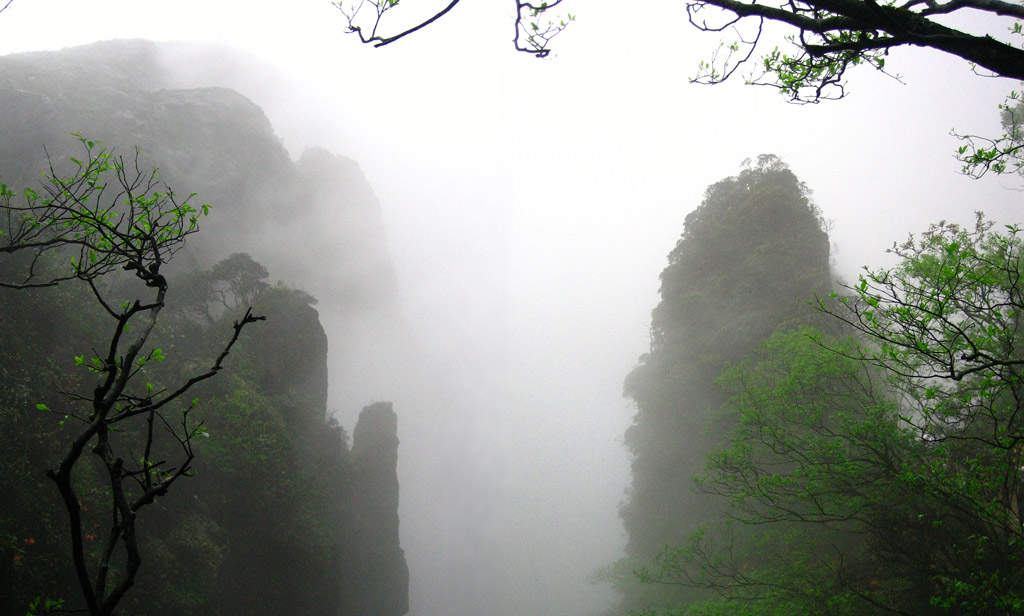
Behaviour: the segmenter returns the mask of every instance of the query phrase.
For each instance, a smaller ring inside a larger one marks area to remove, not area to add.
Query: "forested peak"
[[[813,290],[828,290],[830,244],[821,213],[810,197],[810,189],[775,155],[761,155],[753,162],[746,160],[740,174],[723,179],[709,186],[700,206],[686,216],[684,231],[668,257],[669,265],[661,275],[663,301],[671,302],[696,284],[709,288],[729,286],[733,291],[775,278],[786,278],[788,273],[800,272],[813,278],[812,286],[790,287],[788,291],[807,294]]]
[[[740,173],[709,185],[701,204],[686,217],[684,231],[668,258],[669,264],[661,275],[661,304],[654,310],[652,324],[652,350],[680,337],[689,340],[684,346],[711,344],[706,338],[714,331],[737,332],[752,327],[758,332],[746,331],[753,339],[767,334],[773,323],[778,323],[803,310],[814,295],[831,291],[830,244],[821,214],[810,198],[810,191],[778,156],[761,154],[755,161],[746,160]],[[713,319],[708,310],[713,310],[718,316]],[[684,348],[673,342],[673,348]]]
[[[684,231],[675,251],[669,257],[672,262],[677,261],[684,241],[688,239],[718,242],[723,234],[746,233],[760,229],[775,234],[809,233],[824,234],[824,225],[819,209],[812,203],[810,190],[778,156],[763,153],[754,161],[746,160],[740,173],[710,185],[706,190],[701,205],[686,217]]]
[[[764,155],[744,163],[740,174],[716,182],[707,189],[700,205],[686,217],[684,232],[669,256],[669,263],[661,275],[661,300],[652,313],[650,350],[625,380],[623,393],[637,405],[634,420],[623,439],[632,456],[633,483],[627,500],[620,511],[628,536],[627,559],[618,564],[625,571],[636,571],[636,563],[650,560],[668,545],[685,544],[688,534],[720,510],[719,505],[694,491],[694,479],[701,471],[707,455],[722,442],[726,433],[718,410],[726,399],[715,380],[725,368],[740,361],[774,333],[812,320],[811,301],[831,291],[828,237],[808,189],[778,156]],[[695,599],[693,593],[683,588],[643,588],[626,575],[621,582],[624,612],[648,604],[668,605]]]
[[[368,341],[395,324],[397,293],[378,203],[355,161],[315,148],[295,162],[258,103],[230,87],[237,57],[208,47],[132,41],[114,41],[69,49],[0,57],[0,202],[5,208],[0,282],[24,279],[23,268],[62,281],[57,289],[0,290],[0,450],[13,453],[0,459],[0,614],[35,612],[39,596],[68,600],[66,611],[110,614],[126,588],[134,587],[118,611],[155,616],[198,614],[315,614],[395,616],[408,612],[408,574],[398,535],[397,420],[390,406],[361,420],[358,470],[341,427],[327,417],[329,322],[338,372],[364,374]],[[61,460],[59,486],[44,487],[44,470]],[[324,298],[322,322],[313,293]],[[139,507],[160,502],[137,518]],[[273,98],[254,86],[247,93]]]

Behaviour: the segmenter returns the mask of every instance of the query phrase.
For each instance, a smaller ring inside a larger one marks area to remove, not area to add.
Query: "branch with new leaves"
[[[812,102],[845,97],[847,71],[862,64],[889,74],[886,62],[891,49],[908,46],[924,47],[960,57],[977,69],[998,76],[1024,80],[1024,53],[1015,37],[1023,35],[1024,5],[1003,0],[915,0],[879,2],[875,0],[813,0],[762,2],[746,0],[691,0],[686,4],[689,24],[704,32],[731,33],[731,40],[723,41],[707,61],[702,61],[693,82],[715,84],[729,79],[745,66],[752,68],[743,76],[747,83],[775,87],[793,102]],[[383,34],[384,16],[400,6],[400,0],[338,0],[333,3],[345,15],[349,31],[358,35],[363,43],[384,46],[431,25],[450,13],[462,0],[452,0],[427,18],[389,34]],[[564,17],[548,17],[564,0],[535,3],[516,0],[514,49],[543,58],[551,54],[551,41],[576,18],[571,12]],[[971,14],[987,14],[1008,24],[1004,33],[992,32],[977,34],[954,25],[956,18]],[[767,22],[779,23],[789,29],[787,50],[765,39]],[[772,45],[768,53],[756,54],[758,45]]]
[[[0,286],[16,289],[47,287],[74,281],[87,284],[101,310],[113,321],[105,350],[75,356],[75,366],[87,370],[96,381],[90,393],[64,392],[64,403],[57,410],[38,403],[38,410],[57,413],[80,424],[57,467],[46,473],[58,489],[69,523],[72,560],[86,610],[92,616],[110,616],[134,583],[143,558],[136,534],[136,517],[181,478],[191,475],[195,439],[206,434],[203,424],[189,418],[199,400],[186,398],[193,386],[218,374],[245,327],[264,318],[248,310],[233,324],[233,332],[209,367],[174,386],[159,389],[147,380],[154,364],[164,359],[163,352],[149,342],[165,302],[169,284],[161,270],[197,228],[209,208],[177,200],[173,192],[158,183],[156,171],[141,172],[138,150],[129,163],[99,143],[79,137],[82,158],[71,158],[72,173],[61,175],[52,159],[41,190],[26,189],[17,193],[0,183],[0,264],[12,280],[0,280]],[[109,509],[110,523],[100,551],[87,553],[82,500],[74,474],[90,450],[106,471],[105,495]],[[113,277],[121,283],[134,278],[137,298],[116,302],[111,299]],[[176,451],[165,457],[163,450],[169,441]]]
[[[1021,92],[1011,91],[1004,102],[999,107],[1004,134],[996,138],[990,138],[974,135],[960,135],[955,130],[951,133],[963,142],[957,153],[957,158],[962,164],[962,173],[978,179],[990,172],[998,175],[1009,174],[1024,175],[1024,103]]]
[[[193,207],[187,199],[180,202],[174,193],[159,183],[156,172],[140,171],[138,150],[133,160],[127,161],[95,142],[79,137],[83,158],[70,157],[74,172],[66,176],[58,172],[52,160],[39,191],[28,187],[18,193],[0,182],[0,254],[31,253],[20,280],[0,280],[0,286],[11,288],[44,287],[75,279],[93,281],[118,269],[133,272],[150,287],[160,283],[160,269],[198,228],[198,221],[209,212],[208,206]],[[71,255],[70,268],[40,274],[47,261],[58,252]]]
[[[753,66],[745,76],[747,83],[775,87],[793,102],[814,102],[846,96],[846,71],[860,64],[883,72],[889,71],[886,62],[890,50],[904,46],[926,47],[963,58],[979,69],[1000,76],[1024,80],[1024,52],[1011,38],[1021,33],[1020,22],[1013,22],[1003,37],[992,33],[978,35],[949,25],[948,16],[979,12],[1016,20],[1024,19],[1024,6],[999,0],[951,0],[947,2],[908,1],[879,3],[872,0],[815,0],[796,2],[761,3],[738,0],[700,0],[687,3],[688,18],[692,25],[704,32],[733,32],[733,41],[722,44],[710,61],[701,63],[695,82],[714,84],[728,79],[743,65]],[[795,32],[787,36],[789,51],[776,46],[753,62],[757,46],[762,43],[765,22],[781,23]]]
[[[903,260],[899,267],[866,272],[850,290],[853,295],[837,295],[819,302],[819,307],[871,341],[858,355],[901,381],[908,423],[919,426],[927,440],[972,439],[997,449],[1012,450],[1024,443],[1024,404],[1024,358],[1020,350],[1021,316],[1024,312],[1024,257],[1019,226],[1007,226],[1004,234],[992,231],[993,225],[979,214],[973,230],[942,222],[917,238],[912,237],[890,250]]]

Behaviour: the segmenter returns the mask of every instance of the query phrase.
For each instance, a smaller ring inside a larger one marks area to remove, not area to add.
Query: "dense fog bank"
[[[398,413],[401,538],[410,566],[410,613],[417,616],[450,615],[594,614],[619,601],[606,584],[589,585],[588,577],[660,533],[624,529],[619,505],[630,500],[634,400],[622,398],[623,379],[652,344],[651,310],[661,303],[659,276],[710,182],[737,174],[743,160],[774,151],[810,189],[831,236],[828,257],[839,279],[853,282],[861,266],[895,262],[885,249],[941,219],[971,225],[973,209],[984,209],[999,223],[1017,222],[1021,200],[1004,179],[970,180],[959,175],[950,128],[989,135],[998,129],[1005,82],[978,79],[964,64],[916,50],[894,50],[888,58],[906,84],[869,71],[857,71],[849,100],[815,106],[791,107],[773,92],[732,83],[708,89],[687,84],[693,68],[713,50],[718,39],[685,31],[685,4],[659,0],[635,20],[624,21],[620,2],[593,0],[559,41],[557,57],[543,63],[515,56],[508,47],[508,8],[501,3],[464,3],[443,22],[384,49],[356,45],[328,1],[293,5],[179,2],[172,6],[116,0],[87,3],[17,0],[0,18],[0,52],[63,47],[112,37],[195,38],[203,43],[129,43],[122,52],[95,52],[103,70],[81,73],[100,84],[120,83],[143,93],[141,106],[108,126],[127,131],[154,109],[170,110],[190,94],[213,110],[222,104],[258,148],[227,151],[209,144],[233,174],[255,176],[254,216],[231,217],[230,209],[216,203],[208,227],[244,237],[245,249],[278,277],[312,294],[328,338],[329,409],[345,428],[355,425],[361,408],[375,400],[392,400]],[[235,251],[219,240],[203,244],[203,232],[194,246],[213,262]],[[218,176],[197,187],[174,180],[173,187],[218,196]],[[628,26],[631,35],[623,45],[608,42]],[[167,139],[198,139],[197,129]],[[721,310],[723,318],[750,313]]]

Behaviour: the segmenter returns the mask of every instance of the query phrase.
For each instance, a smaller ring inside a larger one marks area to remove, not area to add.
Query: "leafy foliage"
[[[678,614],[742,613],[929,614],[1017,614],[1022,608],[1022,468],[1018,429],[1024,359],[1021,350],[1021,241],[1014,226],[999,234],[980,218],[973,230],[943,223],[893,249],[903,259],[897,267],[864,273],[849,295],[834,295],[819,301],[819,309],[840,320],[847,334],[840,338],[807,328],[776,334],[758,353],[725,372],[718,382],[730,394],[722,412],[733,426],[728,445],[709,456],[701,490],[727,499],[726,517],[697,529],[684,544],[665,550],[645,573],[647,581],[714,590],[719,598],[682,604]]]
[[[1001,175],[1012,173],[1017,175],[1024,173],[1024,113],[1024,103],[1019,92],[1013,90],[999,107],[1004,134],[994,139],[971,135],[961,135],[954,133],[963,143],[958,150],[958,159],[963,163],[962,172],[972,177],[979,178],[990,172]]]
[[[204,434],[202,424],[189,421],[196,401],[178,406],[191,387],[215,375],[245,326],[260,319],[248,312],[234,324],[234,333],[210,367],[169,388],[158,388],[147,380],[148,366],[165,358],[160,348],[148,345],[164,303],[168,284],[160,269],[197,227],[200,214],[186,202],[176,203],[172,192],[158,192],[155,172],[147,175],[139,171],[137,154],[134,171],[100,145],[80,137],[86,158],[70,160],[76,167],[70,176],[59,176],[51,163],[42,194],[27,188],[15,202],[13,192],[0,184],[0,212],[6,220],[0,254],[29,255],[26,261],[14,265],[24,273],[3,286],[22,290],[74,280],[86,282],[100,310],[114,322],[110,333],[93,355],[77,354],[73,365],[86,370],[94,381],[93,388],[61,390],[63,401],[55,409],[76,424],[55,468],[46,473],[56,485],[68,520],[74,574],[88,613],[97,616],[111,614],[134,583],[142,558],[135,526],[139,511],[167,493],[172,484],[190,473],[194,439]],[[149,296],[114,303],[103,280],[121,269],[144,286],[128,293]],[[75,480],[87,449],[97,456],[106,477],[84,486]],[[82,499],[91,491],[110,514],[110,526],[103,529],[93,522]],[[167,464],[156,430],[165,430],[179,450],[180,462]],[[53,412],[45,402],[35,404],[37,411]],[[176,406],[181,409],[177,421],[169,412]],[[70,268],[59,263],[70,252]]]
[[[838,303],[822,304],[821,308],[862,334],[874,345],[867,360],[899,381],[900,390],[906,396],[904,420],[917,427],[923,440],[969,439],[994,450],[1013,452],[1024,435],[1020,421],[1024,359],[1020,349],[1024,293],[1020,280],[1023,272],[1019,227],[1008,226],[1005,233],[996,233],[979,213],[973,230],[940,222],[917,239],[912,237],[891,250],[903,259],[897,268],[865,273],[854,288],[856,298],[837,297]]]
[[[0,231],[0,254],[32,253],[22,280],[0,281],[0,285],[12,288],[47,286],[74,279],[91,281],[121,269],[134,272],[147,286],[156,287],[158,271],[197,229],[199,220],[209,212],[205,204],[197,210],[186,200],[179,203],[172,191],[161,192],[155,170],[147,174],[140,170],[137,150],[133,167],[98,143],[79,136],[83,159],[70,157],[75,168],[70,175],[59,174],[51,161],[40,192],[29,187],[18,193],[0,183],[0,210],[6,220]],[[64,252],[74,248],[70,271],[56,272],[45,280],[37,283],[37,266],[54,251]]]

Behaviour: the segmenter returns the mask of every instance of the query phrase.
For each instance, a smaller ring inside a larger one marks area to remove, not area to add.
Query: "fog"
[[[862,265],[883,265],[885,248],[936,221],[970,222],[977,208],[998,222],[1019,222],[1022,197],[1010,180],[988,177],[978,181],[959,176],[952,130],[993,135],[999,130],[997,106],[1015,83],[978,77],[960,60],[920,50],[894,50],[887,62],[905,83],[865,69],[851,73],[851,96],[841,101],[805,106],[788,105],[775,91],[734,82],[714,87],[691,85],[687,79],[718,42],[686,25],[684,3],[657,0],[639,11],[608,0],[577,2],[578,21],[556,40],[554,57],[542,61],[513,53],[511,3],[465,2],[438,24],[386,48],[371,49],[345,33],[345,20],[326,0],[297,3],[100,0],[16,0],[0,17],[0,53],[54,49],[114,38],[214,42],[242,52],[233,68],[201,64],[180,77],[183,85],[224,84],[235,88],[262,106],[293,157],[314,144],[357,160],[380,202],[407,330],[376,346],[372,327],[363,340],[332,340],[330,406],[350,430],[362,405],[390,399],[399,417],[402,544],[411,570],[411,614],[418,616],[590,614],[609,606],[614,595],[586,578],[622,555],[624,534],[616,512],[630,477],[622,436],[634,413],[621,395],[622,379],[649,344],[650,311],[658,301],[658,274],[706,186],[738,171],[742,160],[774,152],[813,190],[815,201],[830,221],[836,269],[852,280]],[[357,345],[362,362],[339,361],[338,345]],[[189,46],[178,46],[173,63],[190,57]],[[330,336],[332,308],[320,305]]]

